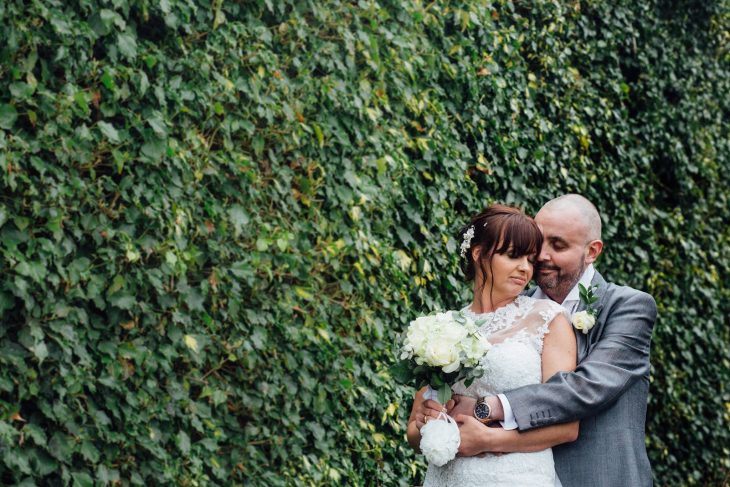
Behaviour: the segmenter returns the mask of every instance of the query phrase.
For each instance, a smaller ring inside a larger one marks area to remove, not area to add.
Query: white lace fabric
[[[468,388],[461,381],[452,387],[453,393],[475,397],[494,395],[523,386],[542,382],[541,357],[544,337],[549,331],[550,324],[557,315],[566,312],[560,305],[548,300],[539,300],[520,295],[515,301],[490,313],[475,314],[467,306],[463,311],[475,320],[486,319],[480,330],[493,346],[482,361],[486,373],[480,378],[475,380]],[[557,484],[551,449],[530,453],[514,453],[481,457],[456,458],[442,467],[429,465],[423,487],[448,486],[518,486],[553,487]]]

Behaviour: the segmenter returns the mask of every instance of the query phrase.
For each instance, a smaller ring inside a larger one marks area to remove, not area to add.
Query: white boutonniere
[[[590,306],[598,300],[593,291],[598,287],[594,286],[587,288],[581,284],[579,284],[580,301],[586,305],[586,309],[574,314],[572,318],[573,326],[585,334],[587,334],[590,329],[592,329],[595,324],[598,313],[596,309]]]

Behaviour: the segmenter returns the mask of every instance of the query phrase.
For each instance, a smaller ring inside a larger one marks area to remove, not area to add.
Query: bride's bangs
[[[504,222],[501,231],[501,244],[495,252],[501,254],[509,253],[509,256],[513,258],[528,255],[540,255],[543,240],[543,236],[538,226],[531,218],[524,215],[513,215]]]

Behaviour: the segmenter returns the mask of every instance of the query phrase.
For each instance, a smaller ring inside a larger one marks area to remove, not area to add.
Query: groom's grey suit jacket
[[[650,295],[632,288],[607,283],[597,271],[591,284],[599,286],[595,292],[599,300],[591,306],[600,313],[588,335],[576,330],[578,352],[578,365],[574,372],[557,374],[542,384],[527,386],[505,393],[521,431],[580,419],[580,432],[577,441],[553,447],[557,473],[564,487],[607,487],[652,486],[652,474],[645,447],[645,422],[649,383],[649,359],[651,335],[656,316],[656,304]],[[586,309],[582,302],[577,311]],[[527,295],[532,295],[536,290],[530,290]]]

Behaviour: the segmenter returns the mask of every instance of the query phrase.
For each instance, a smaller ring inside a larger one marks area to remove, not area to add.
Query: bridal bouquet
[[[490,343],[477,330],[484,321],[475,321],[458,311],[448,311],[418,318],[410,323],[403,340],[399,361],[391,368],[391,373],[397,381],[406,384],[414,384],[419,388],[427,384],[429,387],[424,399],[435,399],[443,405],[452,397],[451,386],[463,379],[467,387],[485,371],[479,366],[484,356],[491,347]],[[443,465],[455,457],[459,444],[459,433],[455,421],[449,416],[442,412],[439,417],[440,421],[431,421],[421,428],[421,450],[429,461],[439,466]]]

